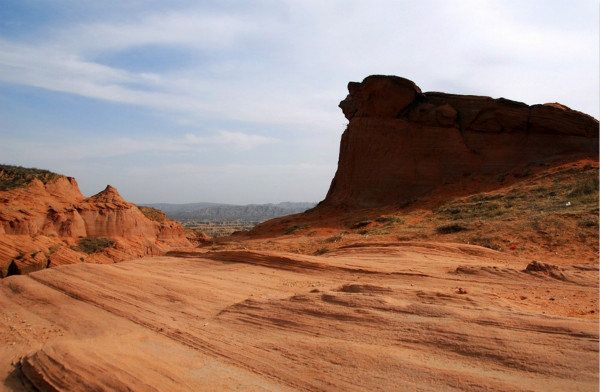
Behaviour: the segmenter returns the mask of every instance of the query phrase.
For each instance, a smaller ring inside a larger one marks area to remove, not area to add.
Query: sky
[[[238,204],[323,200],[337,168],[340,137],[348,122],[337,105],[347,94],[347,83],[374,74],[398,75],[414,81],[422,90],[503,97],[531,104],[557,102],[599,118],[599,3],[595,0],[197,0],[0,0],[0,163],[47,169],[76,178],[84,195],[91,196],[111,183],[126,200],[137,203],[171,203],[212,202]]]

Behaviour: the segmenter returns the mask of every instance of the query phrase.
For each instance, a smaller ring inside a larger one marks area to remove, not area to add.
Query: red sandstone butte
[[[114,187],[108,185],[105,190],[87,199],[82,195],[74,178],[61,176],[45,184],[37,178],[25,186],[5,191],[0,191],[0,277],[17,273],[22,274],[49,267],[80,262],[99,263],[111,263],[146,256],[154,256],[164,253],[173,247],[191,246],[187,233],[179,223],[166,218],[159,222],[149,219],[135,204],[125,201]],[[116,240],[116,245],[103,252],[90,255],[85,255],[73,248],[80,239],[86,237],[108,237]]]
[[[483,96],[458,95],[435,92],[422,93],[419,87],[411,81],[400,77],[374,75],[364,79],[362,83],[350,82],[348,86],[349,94],[339,105],[349,122],[342,136],[338,168],[322,206],[358,206],[371,207],[407,202],[449,184],[466,183],[481,176],[506,174],[526,165],[570,158],[598,157],[598,119],[556,103],[531,106],[502,98],[496,99]]]

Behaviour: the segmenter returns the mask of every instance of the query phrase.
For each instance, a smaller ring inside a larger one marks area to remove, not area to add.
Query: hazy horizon
[[[534,0],[526,2],[493,0],[342,1],[175,1],[4,0],[0,8],[0,161],[9,164],[46,169],[76,178],[85,197],[99,192],[108,184],[115,186],[126,200],[139,204],[208,202],[239,205],[289,202],[317,202],[324,199],[337,166],[340,137],[348,122],[337,105],[346,95],[348,81],[361,81],[370,74],[393,74],[413,80],[422,90],[501,97],[532,104],[556,102],[599,118],[599,4],[590,0],[562,1]]]

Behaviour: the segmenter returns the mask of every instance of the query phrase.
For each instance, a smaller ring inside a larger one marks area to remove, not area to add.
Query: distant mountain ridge
[[[162,210],[170,219],[177,220],[186,220],[229,221],[234,221],[232,220],[259,222],[270,219],[287,215],[300,213],[314,207],[317,203],[311,202],[284,202],[278,203],[238,205],[202,202],[198,203],[176,204],[164,203],[142,204],[145,206],[156,208]]]

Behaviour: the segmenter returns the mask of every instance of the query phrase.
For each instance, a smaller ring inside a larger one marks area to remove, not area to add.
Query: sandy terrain
[[[30,381],[41,390],[101,391],[108,390],[163,391],[236,390],[267,391],[307,390],[366,391],[412,390],[417,391],[598,391],[598,263],[565,265],[545,271],[523,272],[531,260],[473,245],[423,242],[353,244],[335,249],[319,257],[268,251],[193,251],[174,257],[150,258],[110,265],[77,264],[44,270],[25,276],[12,276],[0,281],[0,352],[1,390],[20,391],[31,389]]]

